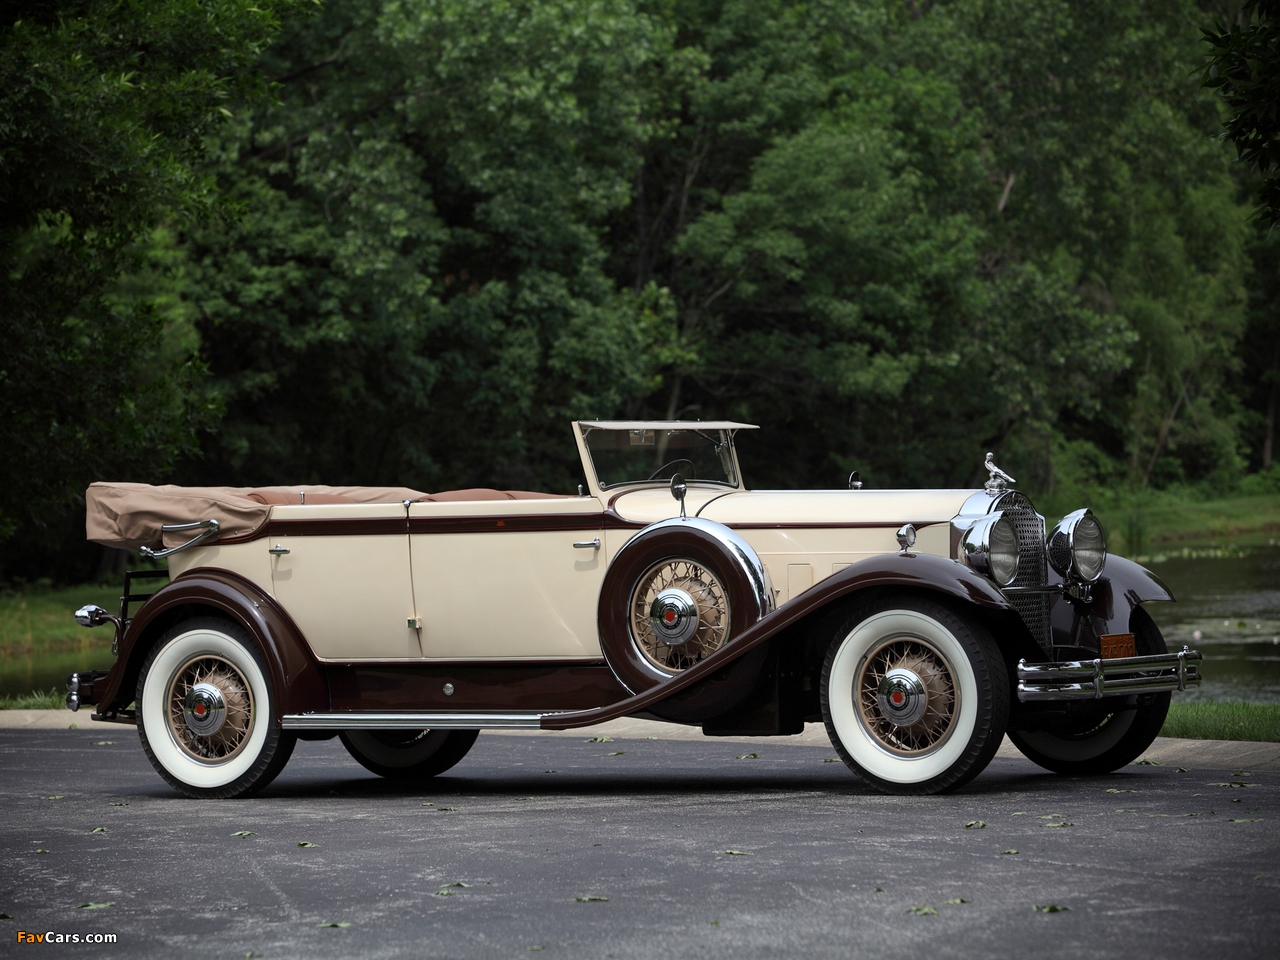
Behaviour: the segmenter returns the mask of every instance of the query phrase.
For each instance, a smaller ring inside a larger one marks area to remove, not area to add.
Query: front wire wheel
[[[999,649],[986,629],[936,602],[916,597],[897,597],[880,601],[853,611],[838,623],[822,670],[821,703],[829,737],[847,766],[864,781],[889,794],[927,794],[956,789],[985,769],[1001,743],[1009,713],[1008,673]]]
[[[272,781],[288,761],[297,737],[283,730],[274,716],[274,694],[264,661],[252,637],[240,626],[217,617],[198,617],[176,624],[155,644],[142,665],[136,693],[138,731],[144,750],[159,774],[180,792],[194,798],[228,798],[251,795]]]

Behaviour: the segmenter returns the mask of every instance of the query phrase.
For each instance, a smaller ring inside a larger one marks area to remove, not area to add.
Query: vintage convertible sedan
[[[1006,733],[1027,757],[1054,772],[1109,772],[1138,758],[1162,728],[1172,692],[1200,682],[1200,654],[1169,651],[1142,603],[1174,599],[1157,577],[1132,561],[1107,554],[1102,526],[1087,509],[1070,513],[1051,528],[987,454],[988,483],[978,490],[872,490],[752,491],[742,481],[734,435],[753,426],[737,422],[579,421],[572,425],[586,480],[575,495],[474,488],[432,494],[402,488],[328,487],[200,488],[95,482],[86,494],[88,538],[166,561],[169,568],[128,572],[118,616],[92,605],[75,614],[83,625],[114,624],[113,669],[70,675],[67,705],[93,704],[95,720],[136,724],[145,751],[164,780],[192,797],[234,797],[260,790],[282,770],[297,740],[339,737],[357,762],[387,778],[433,777],[459,762],[484,728],[572,729],[630,716],[698,725],[711,736],[789,736],[820,720],[850,771],[885,792],[923,794],[955,789],[985,769]],[[149,594],[135,592],[140,582],[167,575],[171,581]]]

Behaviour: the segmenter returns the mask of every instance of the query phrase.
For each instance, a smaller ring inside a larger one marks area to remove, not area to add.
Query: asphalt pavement
[[[1048,774],[1023,759],[1000,757],[971,786],[951,796],[921,798],[885,797],[857,784],[828,746],[757,742],[483,735],[464,762],[434,781],[408,788],[380,780],[350,760],[338,741],[301,743],[281,777],[257,799],[205,802],[182,799],[154,774],[131,727],[95,724],[80,730],[1,730],[0,955],[199,958],[490,958],[859,957],[929,960],[940,957],[1275,957],[1280,939],[1280,772],[1142,765],[1106,777],[1073,779]],[[19,933],[79,935],[81,944],[19,944]],[[92,935],[113,935],[111,945],[83,942]]]

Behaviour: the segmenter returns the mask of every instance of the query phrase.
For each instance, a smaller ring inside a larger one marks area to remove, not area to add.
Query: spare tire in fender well
[[[644,692],[679,674],[680,670],[664,670],[642,652],[632,631],[632,597],[646,573],[666,561],[691,561],[709,571],[723,590],[728,604],[728,630],[720,648],[731,646],[735,638],[774,609],[774,596],[765,567],[749,544],[725,525],[698,518],[673,518],[647,526],[628,541],[615,555],[603,581],[598,606],[598,623],[602,652],[616,676],[633,694]],[[751,692],[767,651],[761,647],[700,682],[651,708],[649,712],[673,721],[697,722],[729,710]]]

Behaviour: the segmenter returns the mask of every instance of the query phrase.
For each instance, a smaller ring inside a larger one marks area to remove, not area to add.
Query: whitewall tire
[[[1009,675],[997,645],[983,626],[961,617],[939,602],[913,596],[890,597],[849,612],[834,630],[822,672],[821,703],[829,737],[848,767],[863,780],[887,793],[928,794],[957,788],[977,775],[990,762],[1003,737],[1009,714]]]
[[[214,617],[199,617],[176,624],[154,645],[141,668],[136,695],[138,731],[146,754],[162,777],[185,795],[202,798],[227,798],[247,795],[264,787],[280,772],[290,756],[297,737],[283,731],[274,719],[274,695],[265,663],[252,638],[239,625]]]

